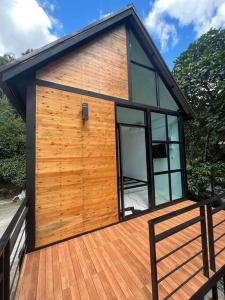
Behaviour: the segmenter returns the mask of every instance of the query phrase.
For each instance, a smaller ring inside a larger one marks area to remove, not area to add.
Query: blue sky
[[[107,1],[88,1],[58,0],[54,2],[55,4],[54,16],[59,19],[63,26],[62,30],[60,30],[60,35],[63,35],[83,27],[89,23],[100,18],[101,16],[111,12],[114,12],[132,3],[128,1],[121,0]],[[185,50],[192,41],[195,40],[195,34],[192,29],[192,26],[188,26],[181,29],[178,28],[178,34],[182,37],[179,42],[175,47],[170,47],[168,44],[168,49],[162,50],[160,45],[160,41],[157,37],[153,35],[152,37],[157,46],[166,62],[170,68],[172,68],[174,60],[178,57],[181,52]],[[132,2],[136,7],[139,17],[144,21],[151,6],[150,4],[151,2],[147,0],[140,0]]]
[[[36,49],[64,35],[81,28],[105,15],[116,11],[127,6],[130,2],[123,0],[106,1],[100,0],[12,0],[1,0],[0,19],[0,55],[7,53],[14,53],[17,57],[29,48]],[[174,60],[178,57],[181,52],[187,49],[188,45],[211,28],[225,28],[225,0],[139,0],[133,2],[137,10],[139,16],[145,25],[169,67],[172,69]]]

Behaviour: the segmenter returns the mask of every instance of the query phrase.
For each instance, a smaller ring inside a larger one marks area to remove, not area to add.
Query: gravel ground
[[[11,201],[7,201],[1,200],[0,203],[0,239],[9,224],[15,213],[19,207],[18,204],[15,203]]]

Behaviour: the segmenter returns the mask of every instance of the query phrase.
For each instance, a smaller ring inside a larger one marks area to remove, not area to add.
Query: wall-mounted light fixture
[[[88,103],[82,103],[82,119],[85,121],[87,121],[89,116],[88,107]]]

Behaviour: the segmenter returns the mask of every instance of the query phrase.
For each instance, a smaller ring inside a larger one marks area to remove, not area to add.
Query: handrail
[[[148,221],[149,229],[150,257],[151,263],[152,296],[154,300],[158,300],[158,284],[164,280],[173,273],[179,269],[199,255],[202,254],[202,266],[171,292],[165,299],[168,299],[184,285],[200,272],[203,271],[203,274],[207,277],[209,277],[209,268],[207,250],[207,238],[206,225],[205,208],[205,204],[209,202],[206,200],[177,210],[158,217]],[[178,266],[164,275],[158,280],[157,268],[157,264],[175,252],[178,251],[187,245],[191,243],[201,236],[201,243],[202,247],[200,251],[196,253]],[[199,222],[200,222],[201,229],[201,233],[187,242],[183,244],[176,249],[171,251],[158,259],[156,257],[156,243],[157,243],[171,236],[176,233],[181,231],[189,227]],[[181,215],[185,213],[193,210],[199,208],[199,216],[193,218],[169,229],[162,232],[156,235],[155,232],[155,225]]]
[[[20,270],[24,255],[26,251],[26,218],[28,210],[27,203],[25,199],[16,212],[10,223],[3,234],[0,240],[0,299],[4,300],[8,300],[13,298],[16,288],[18,280],[18,276],[17,275]]]
[[[222,238],[225,234],[225,233],[222,234],[215,239],[214,236],[214,229],[225,222],[225,219],[224,219],[216,224],[214,226],[213,219],[213,215],[214,215],[221,211],[225,209],[225,203],[224,203],[220,205],[215,208],[213,208],[213,202],[218,201],[215,199],[213,200],[211,200],[207,205],[207,214],[208,226],[209,246],[209,253],[210,269],[215,272],[216,272],[216,256],[218,256],[221,252],[225,250],[225,247],[221,249],[220,250],[219,252],[215,253],[215,243]]]

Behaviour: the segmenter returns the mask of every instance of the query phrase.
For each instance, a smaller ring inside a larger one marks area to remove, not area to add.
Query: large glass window
[[[179,136],[178,121],[178,117],[170,115],[151,112],[151,117],[152,148],[153,166],[155,189],[155,204],[158,205],[177,199],[182,197],[182,183],[181,178],[182,170],[180,156],[180,146],[181,142]]]
[[[178,124],[178,120],[177,116],[168,115],[167,119],[168,123],[168,137],[169,141],[179,141],[179,133]]]
[[[129,124],[140,125],[144,125],[145,123],[145,112],[143,111],[129,108],[117,106],[116,111],[117,109],[117,123]]]
[[[129,31],[130,37],[130,42],[131,56],[131,60],[146,66],[148,67],[152,67],[153,69],[153,66],[151,62],[140,44],[135,36],[131,30]]]
[[[151,106],[158,107],[174,111],[178,111],[179,107],[176,102],[170,91],[156,70],[152,61],[148,54],[144,49],[132,30],[129,30],[128,35],[129,42],[130,76],[129,80],[131,81],[131,95],[132,101],[138,103]]]
[[[163,114],[155,113],[151,113],[151,118],[152,136],[152,140],[155,141],[166,141],[167,137],[166,136],[166,122],[165,115]]]
[[[176,103],[171,94],[160,77],[158,77],[159,91],[160,107],[163,108],[176,111],[179,109]]]
[[[156,98],[156,91],[155,76],[155,72],[146,68],[140,66],[132,63],[131,65],[132,87],[132,97],[133,101],[139,103],[152,106],[156,106],[157,101]]]
[[[154,176],[155,194],[155,204],[158,205],[166,203],[170,201],[169,183],[169,178],[168,174],[162,174],[160,175],[156,175]]]
[[[181,165],[180,164],[180,146],[179,144],[171,143],[169,145],[170,166],[170,169],[173,170],[180,169]]]
[[[177,199],[182,198],[182,187],[181,172],[173,172],[175,173],[171,173],[171,182],[172,196],[172,200],[176,200]]]

